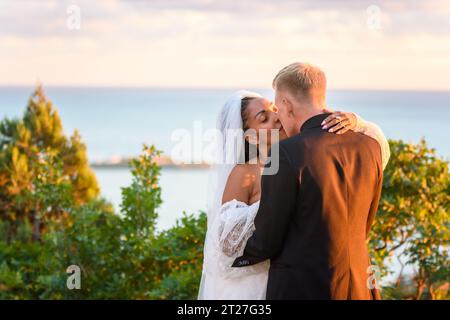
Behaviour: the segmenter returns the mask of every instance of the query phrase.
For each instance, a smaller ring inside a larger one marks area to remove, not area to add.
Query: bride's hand
[[[335,111],[325,119],[322,123],[322,129],[327,130],[330,132],[338,134],[342,134],[350,130],[355,130],[357,123],[357,118],[354,113],[346,112]]]

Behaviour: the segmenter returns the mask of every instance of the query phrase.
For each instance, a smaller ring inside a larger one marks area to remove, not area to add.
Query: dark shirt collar
[[[312,117],[308,119],[308,120],[304,122],[300,129],[300,132],[302,132],[306,130],[319,127],[321,128],[321,124],[322,122],[326,117],[330,115],[330,113],[324,113]]]

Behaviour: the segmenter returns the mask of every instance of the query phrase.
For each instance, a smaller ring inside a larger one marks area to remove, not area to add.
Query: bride
[[[246,242],[254,230],[253,222],[258,210],[261,191],[260,181],[263,167],[260,161],[252,161],[251,150],[253,146],[258,150],[253,156],[262,157],[264,148],[259,148],[263,143],[269,146],[277,141],[271,141],[271,135],[261,134],[267,130],[275,130],[279,135],[279,140],[287,138],[276,112],[276,106],[259,94],[247,91],[238,91],[223,106],[217,120],[217,128],[220,132],[219,155],[214,171],[214,191],[213,202],[208,211],[208,228],[205,240],[203,269],[198,298],[210,300],[265,300],[269,266],[269,260],[243,268],[232,268],[231,266],[235,259],[243,254]],[[377,140],[380,145],[384,169],[389,157],[389,145],[381,130],[377,125],[365,121],[360,117],[352,113],[334,112],[323,122],[323,129],[339,134],[351,130],[365,134]],[[255,130],[257,136],[248,136],[243,133],[249,129]],[[229,134],[232,130],[241,134]]]

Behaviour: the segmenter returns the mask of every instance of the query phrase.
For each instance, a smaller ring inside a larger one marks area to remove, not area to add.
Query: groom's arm
[[[298,176],[297,172],[293,167],[284,148],[280,144],[279,151],[279,169],[277,173],[273,175],[263,175],[262,180],[262,192],[259,210],[255,218],[255,231],[248,241],[242,257],[237,258],[233,264],[233,267],[237,267],[251,265],[265,260],[274,257],[280,250],[290,222],[290,218],[295,209],[298,185]]]

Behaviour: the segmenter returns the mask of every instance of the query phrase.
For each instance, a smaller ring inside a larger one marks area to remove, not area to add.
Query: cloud
[[[84,0],[60,1],[19,1],[5,0],[0,3],[0,43],[2,47],[0,54],[0,84],[32,83],[38,78],[49,84],[178,86],[267,86],[275,72],[285,64],[295,60],[315,61],[326,69],[331,83],[336,87],[449,88],[450,63],[446,57],[450,55],[450,6],[447,1],[434,0],[428,1],[360,1],[242,0],[238,1],[182,0],[125,1],[111,0],[90,1]],[[66,27],[68,4],[77,4],[81,9],[81,29],[73,32]],[[366,8],[370,5],[377,5],[381,11],[380,19],[381,30],[368,29]],[[418,79],[412,77],[412,66],[423,75]],[[435,79],[431,84],[426,77]]]
[[[4,0],[0,6],[0,22],[3,27],[0,31],[0,35],[12,35],[25,37],[48,36],[69,36],[66,29],[67,8],[71,3],[81,7],[83,23],[93,35],[101,31],[115,32],[119,29],[139,28],[157,30],[162,36],[169,28],[160,21],[162,16],[168,24],[191,29],[196,20],[182,20],[185,16],[196,17],[206,16],[219,18],[210,32],[230,33],[234,30],[242,33],[267,32],[269,27],[265,21],[291,19],[304,20],[312,26],[330,25],[333,21],[325,20],[308,20],[308,16],[312,16],[316,13],[333,12],[336,18],[343,17],[347,22],[351,21],[350,16],[364,19],[366,9],[371,5],[377,5],[390,22],[388,32],[394,34],[417,31],[433,33],[437,32],[446,34],[450,32],[450,4],[444,0],[422,1],[418,0],[402,1],[343,0],[339,1],[325,0],[310,1],[294,0],[242,0],[238,1],[218,0],[158,0],[148,1],[138,0],[130,1],[108,0],[90,1],[86,0],[66,1],[47,0],[37,1],[24,1]],[[233,21],[233,25],[220,24],[225,17]],[[181,17],[181,24],[177,18],[171,19],[171,16]]]

